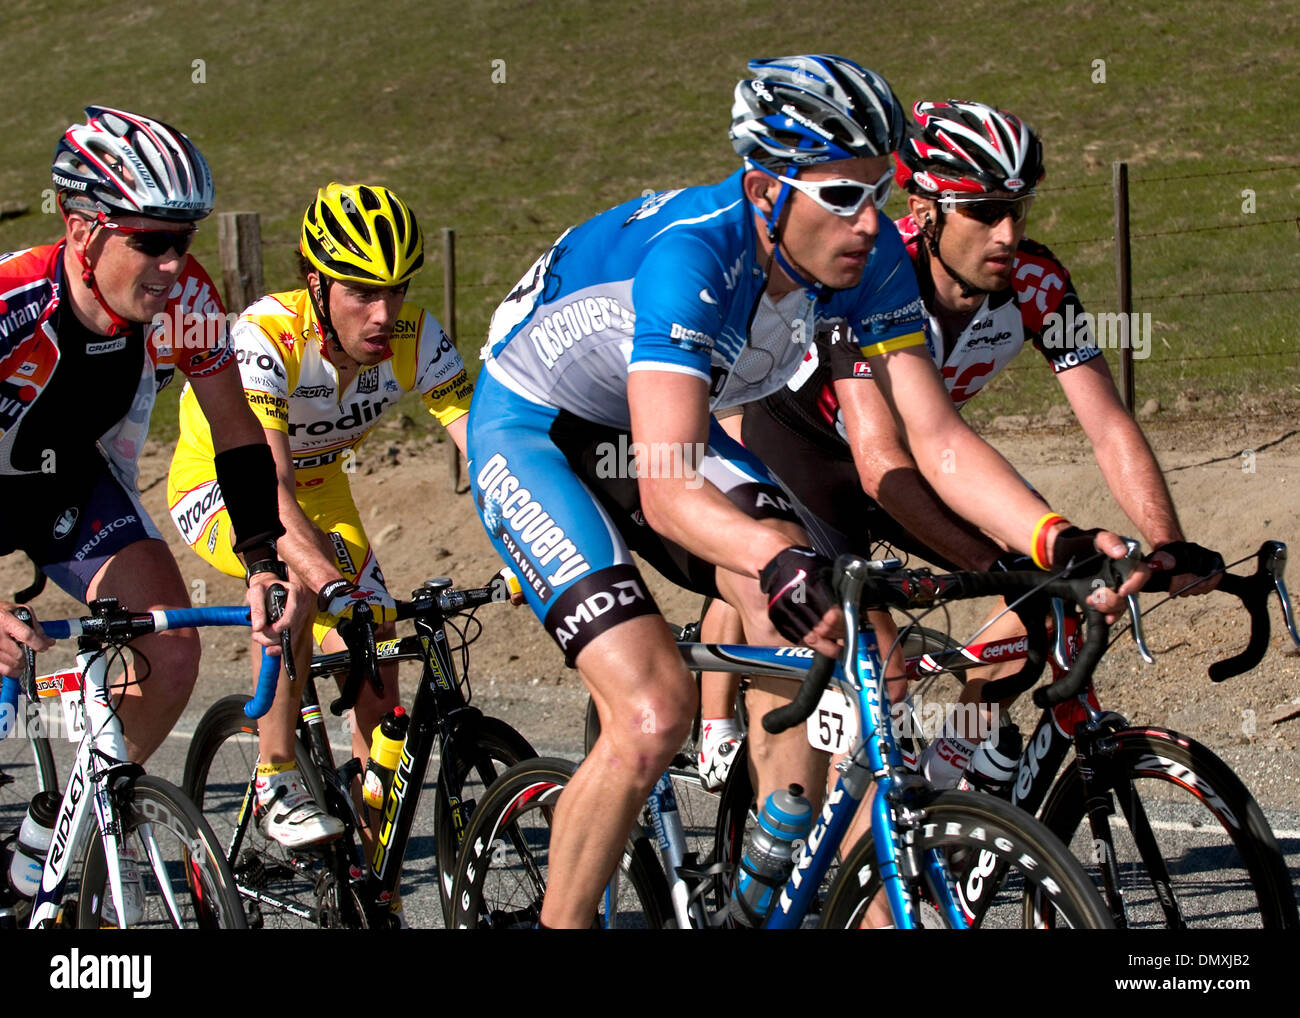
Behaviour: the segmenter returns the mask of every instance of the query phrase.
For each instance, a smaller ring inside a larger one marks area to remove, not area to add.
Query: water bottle
[[[51,842],[61,800],[59,795],[52,791],[39,792],[32,800],[21,826],[9,869],[10,884],[17,893],[25,898],[34,897],[40,886],[46,853]]]
[[[400,705],[387,712],[373,731],[369,760],[363,785],[363,798],[368,805],[376,809],[382,808],[400,758],[410,718]]]
[[[792,785],[787,789],[774,792],[765,801],[740,866],[735,895],[740,921],[756,926],[765,921],[793,867],[795,843],[806,838],[810,830],[812,815],[811,804],[802,795],[802,786]]]
[[[960,787],[984,791],[996,795],[1004,795],[1014,781],[1023,747],[1023,740],[1017,725],[1008,719],[1004,719],[997,732],[981,743],[974,751],[964,773]]]

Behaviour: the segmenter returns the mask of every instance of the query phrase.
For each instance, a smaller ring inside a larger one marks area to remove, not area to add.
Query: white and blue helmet
[[[748,67],[755,76],[737,83],[730,132],[734,149],[744,158],[780,174],[822,162],[889,155],[899,147],[905,132],[905,112],[884,77],[843,57],[821,54],[750,60]]]

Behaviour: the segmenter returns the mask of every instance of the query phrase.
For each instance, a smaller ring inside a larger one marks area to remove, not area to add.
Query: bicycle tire
[[[363,924],[354,900],[339,900],[339,889],[349,894],[345,854],[340,857],[338,845],[292,851],[263,836],[251,816],[245,820],[240,813],[258,761],[257,722],[246,717],[243,709],[249,698],[239,693],[220,698],[205,713],[196,728],[185,764],[183,788],[209,823],[245,901],[250,926],[257,928],[315,928],[319,926],[359,926]],[[301,740],[295,740],[296,759],[305,784],[320,803],[328,804],[320,774]]]
[[[0,742],[0,835],[7,834],[20,826],[33,796],[40,791],[61,792],[52,747],[42,728],[39,706],[24,695],[19,698],[19,718],[14,732]]]
[[[992,796],[971,792],[926,792],[914,806],[925,814],[914,836],[919,850],[940,849],[945,855],[952,875],[965,874],[956,884],[979,880],[1001,866],[1007,871],[1000,887],[980,921],[980,928],[1019,927],[1025,921],[1025,898],[1042,896],[1038,907],[1058,925],[1079,928],[1113,928],[1113,922],[1088,875],[1056,836],[1030,815]],[[881,885],[876,869],[875,848],[869,835],[858,842],[841,866],[828,894],[820,921],[823,928],[857,928]],[[918,891],[923,915],[934,912],[927,891]]]
[[[1118,780],[1106,790],[1115,812],[1110,822],[1128,925],[1138,927],[1256,925],[1269,929],[1300,929],[1295,898],[1284,858],[1260,807],[1238,776],[1209,749],[1177,733],[1162,729],[1120,729],[1110,737],[1120,773],[1130,776],[1127,789],[1121,791]],[[1091,876],[1101,885],[1100,866],[1094,862],[1093,836],[1086,816],[1083,785],[1076,761],[1071,761],[1051,790],[1041,812],[1044,823],[1084,861]],[[1131,792],[1142,806],[1172,883],[1172,894],[1160,895],[1129,828],[1122,798]],[[1179,914],[1171,924],[1160,899],[1172,899]]]
[[[246,929],[246,919],[234,878],[211,829],[196,807],[176,785],[144,774],[134,782],[130,804],[124,812],[123,834],[134,840],[140,859],[142,906],[138,923],[127,919],[132,928]],[[99,928],[104,924],[103,907],[108,894],[107,868],[100,831],[96,828],[88,840],[81,878],[78,909],[78,928]],[[166,879],[179,914],[172,916],[161,891],[163,875],[149,863],[144,832],[151,832],[160,852]]]
[[[512,767],[491,786],[471,821],[458,863],[453,892],[453,927],[458,928],[533,928],[538,920],[545,891],[549,830],[554,804],[578,765],[558,758],[537,758]],[[672,914],[667,884],[649,841],[638,827],[630,834],[621,863],[592,925],[604,928],[661,928],[670,923]]]
[[[519,732],[502,720],[492,717],[479,717],[469,725],[456,727],[452,743],[445,744],[436,787],[434,828],[437,874],[444,924],[451,925],[451,894],[456,872],[456,865],[464,835],[480,801],[501,772],[525,760],[537,758],[537,752]]]

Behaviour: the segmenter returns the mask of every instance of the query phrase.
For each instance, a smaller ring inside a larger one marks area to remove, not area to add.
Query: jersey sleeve
[[[431,414],[445,427],[468,413],[473,390],[461,357],[443,327],[427,312],[422,312],[415,384]]]
[[[1047,247],[1026,238],[1018,248],[1013,283],[1025,331],[1033,344],[1052,366],[1054,373],[1058,374],[1102,355],[1102,351],[1095,345],[1090,321],[1084,310],[1067,270]]]
[[[662,240],[637,269],[632,290],[636,319],[628,370],[670,371],[694,375],[708,382],[713,351],[724,325],[722,302],[730,298],[725,271],[715,255],[700,238],[685,235]]]
[[[160,327],[167,342],[155,344],[160,353],[159,364],[169,364],[180,370],[187,378],[205,378],[225,371],[236,363],[230,347],[225,312],[218,290],[200,263],[191,257],[176,285],[180,290],[169,304],[166,323],[155,322],[151,339],[158,340]]]
[[[839,344],[844,348],[841,356],[833,359],[833,371],[836,364],[848,365],[870,357],[925,344],[924,311],[912,262],[893,223],[882,217],[880,230],[861,284],[856,289],[857,303],[847,320],[855,342]],[[858,356],[850,360],[854,344]]]
[[[289,396],[294,380],[289,378],[289,369],[281,347],[257,322],[246,317],[241,317],[230,332],[231,354],[238,363],[245,397],[256,418],[264,429],[288,433],[289,417]]]

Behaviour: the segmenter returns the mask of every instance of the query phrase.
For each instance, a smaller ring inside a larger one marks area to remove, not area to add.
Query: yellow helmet
[[[332,279],[378,286],[398,286],[408,281],[423,264],[423,236],[414,215],[401,199],[384,187],[364,185],[342,185],[332,182],[320,191],[304,215],[301,239],[301,252],[315,268]]]

